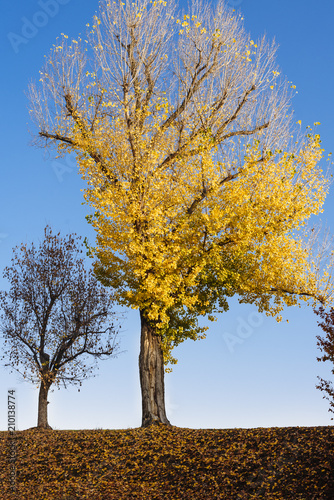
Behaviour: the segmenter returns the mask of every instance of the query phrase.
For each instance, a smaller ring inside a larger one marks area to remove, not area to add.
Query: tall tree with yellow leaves
[[[178,14],[174,1],[123,0],[101,0],[99,12],[88,29],[87,40],[70,40],[63,34],[48,55],[38,83],[30,86],[31,114],[37,124],[39,140],[43,146],[56,146],[59,155],[74,153],[82,176],[88,183],[84,193],[86,203],[96,211],[87,218],[97,232],[96,245],[90,250],[95,259],[95,271],[102,283],[113,288],[119,303],[139,310],[141,321],[140,376],[143,410],[142,426],[157,422],[168,424],[164,399],[164,363],[176,361],[171,355],[171,349],[187,338],[203,338],[205,329],[198,326],[197,317],[227,310],[229,297],[238,294],[241,302],[256,304],[259,310],[278,317],[282,308],[313,297],[325,302],[332,294],[331,277],[320,277],[300,229],[312,215],[320,212],[329,184],[318,166],[322,153],[319,136],[310,133],[303,139],[291,139],[290,86],[280,75],[275,63],[275,46],[263,39],[255,43],[244,30],[242,20],[220,1],[214,10],[207,1],[193,0],[187,13]]]

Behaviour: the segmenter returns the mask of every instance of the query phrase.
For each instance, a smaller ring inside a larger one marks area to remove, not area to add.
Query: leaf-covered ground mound
[[[0,500],[14,499],[25,500],[75,500],[130,500],[134,499],[161,500],[232,500],[237,499],[334,500],[334,427],[230,429],[189,429],[157,425],[146,429],[61,431],[57,430],[42,431],[35,429],[14,432],[12,436],[7,432],[0,432]],[[16,471],[16,492],[11,491],[10,470],[14,463]],[[10,463],[10,457],[15,455],[15,462]]]

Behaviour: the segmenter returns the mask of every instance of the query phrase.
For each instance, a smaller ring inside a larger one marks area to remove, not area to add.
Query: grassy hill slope
[[[233,500],[237,499],[334,500],[334,427],[231,429],[189,429],[157,425],[146,429],[65,431],[53,430],[42,431],[34,429],[15,432],[12,437],[6,432],[0,432],[0,499],[39,500],[85,500],[145,500]],[[10,468],[13,464],[16,471],[16,495],[10,490]],[[14,463],[9,461],[11,454],[16,457]]]

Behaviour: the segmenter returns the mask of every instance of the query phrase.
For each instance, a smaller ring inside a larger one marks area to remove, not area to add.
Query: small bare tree
[[[332,362],[332,367],[331,371],[334,376],[334,309],[332,306],[327,313],[322,305],[315,312],[323,321],[317,323],[327,335],[325,337],[317,336],[317,345],[323,354],[322,356],[316,359],[323,362],[328,361]],[[330,406],[328,411],[334,413],[334,388],[331,382],[318,377],[319,383],[316,388],[324,392],[323,398],[329,400]]]
[[[95,278],[92,271],[85,269],[83,258],[79,258],[81,251],[79,243],[80,238],[73,234],[61,239],[59,234],[53,235],[50,227],[46,225],[44,241],[39,246],[23,244],[15,248],[11,267],[5,267],[4,276],[10,283],[10,290],[1,292],[0,303],[2,311],[0,328],[4,341],[3,359],[9,360],[6,365],[11,367],[31,382],[39,384],[38,427],[49,428],[47,412],[48,392],[52,384],[63,384],[65,388],[70,383],[80,383],[92,373],[94,365],[85,365],[85,355],[91,355],[94,359],[108,357],[116,354],[118,347],[116,341],[117,329],[111,320],[116,316],[112,309],[113,297]]]

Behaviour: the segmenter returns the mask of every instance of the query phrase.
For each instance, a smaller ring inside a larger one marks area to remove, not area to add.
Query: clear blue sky
[[[317,362],[316,335],[321,333],[311,308],[289,308],[284,313],[284,320],[280,323],[259,314],[253,306],[239,305],[236,299],[231,301],[231,308],[212,325],[205,341],[187,341],[174,351],[179,361],[171,374],[166,374],[166,403],[168,416],[172,424],[182,427],[217,428],[327,425],[331,423],[327,404],[315,386],[318,374],[330,378],[330,368]],[[94,241],[94,233],[84,218],[87,210],[82,204],[82,183],[72,161],[52,159],[45,151],[30,146],[29,121],[25,92],[30,79],[37,79],[44,57],[61,31],[73,37],[85,32],[85,26],[97,9],[98,0],[56,0],[56,8],[43,15],[44,0],[18,0],[3,3],[1,10],[1,100],[0,263],[1,269],[11,262],[12,247],[23,241],[39,241],[47,223],[64,233],[75,232]],[[319,129],[326,152],[334,151],[333,89],[334,73],[334,40],[333,35],[334,3],[330,0],[302,0],[228,0],[229,4],[244,13],[245,27],[255,39],[265,33],[279,43],[278,62],[282,71],[297,87],[298,92],[293,103],[296,120],[301,119],[303,128],[316,122],[322,123]],[[85,382],[79,392],[75,388],[56,390],[49,395],[49,424],[56,429],[120,428],[137,427],[141,425],[141,402],[138,369],[139,341],[139,319],[137,311],[128,311],[120,346],[126,352],[114,360],[101,362],[98,376]],[[0,366],[0,430],[7,429],[6,412],[7,388],[17,388],[18,408],[18,425],[20,430],[36,425],[38,390]],[[334,229],[334,213],[333,188],[326,201],[323,219]],[[228,345],[226,338],[228,333],[240,339],[234,346]],[[0,289],[8,288],[1,272]]]

